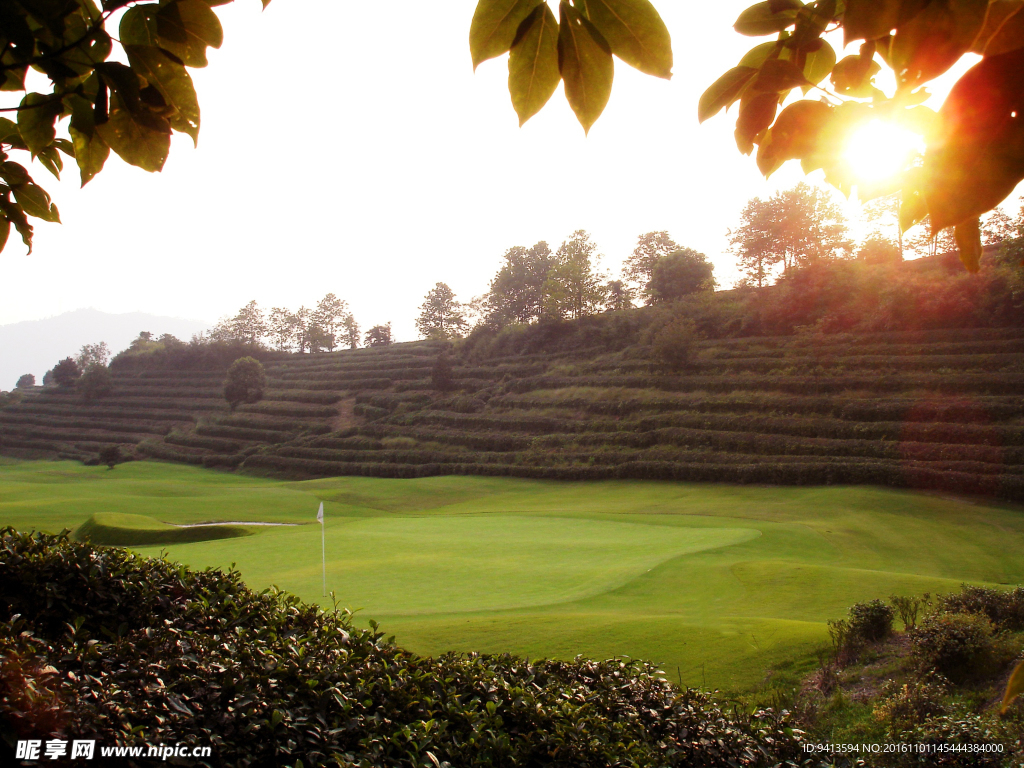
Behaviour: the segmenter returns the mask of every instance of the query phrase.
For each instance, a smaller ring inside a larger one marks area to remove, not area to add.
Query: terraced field
[[[852,603],[892,595],[958,591],[961,581],[997,586],[1024,582],[1024,516],[1017,505],[971,503],[908,491],[862,487],[782,488],[648,481],[565,482],[508,478],[434,477],[407,480],[350,477],[300,481],[271,480],[158,462],[133,462],[110,471],[73,462],[0,462],[0,525],[54,532],[66,527],[99,543],[116,543],[198,567],[235,565],[255,590],[275,584],[308,600],[331,604],[322,598],[321,531],[314,518],[320,501],[326,506],[327,586],[364,626],[373,618],[405,648],[431,655],[451,650],[520,653],[534,658],[626,655],[652,660],[681,682],[742,692],[758,685],[771,667],[793,676],[811,670],[828,642],[826,619],[843,617]],[[293,523],[275,527],[236,524],[258,522]],[[209,521],[222,525],[199,528],[177,527]]]
[[[0,451],[11,456],[89,459],[109,443],[133,444],[138,456],[296,478],[347,475],[414,477],[445,474],[496,475],[559,479],[636,478],[787,484],[861,483],[997,496],[1024,501],[1024,330],[1012,328],[839,336],[797,336],[701,342],[691,366],[672,374],[631,353],[578,348],[573,354],[533,354],[477,360],[453,354],[454,390],[439,392],[431,384],[431,371],[443,346],[430,341],[293,358],[266,364],[271,385],[265,401],[230,412],[221,396],[222,371],[115,374],[113,393],[93,404],[58,390],[38,390],[20,404],[0,410]]]

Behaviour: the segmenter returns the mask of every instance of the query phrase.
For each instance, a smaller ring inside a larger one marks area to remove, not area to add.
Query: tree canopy
[[[222,27],[212,7],[232,0],[162,0],[150,2],[80,0],[76,2],[3,2],[0,6],[0,91],[25,93],[16,106],[3,106],[0,111],[16,113],[16,122],[0,116],[0,251],[6,244],[13,224],[31,253],[33,230],[29,217],[59,223],[59,214],[46,191],[37,185],[23,165],[8,158],[12,151],[25,152],[57,178],[63,169],[62,154],[76,159],[83,186],[102,170],[111,150],[125,161],[148,171],[160,171],[167,159],[173,130],[198,139],[201,112],[188,68],[207,66],[206,47],[219,47],[223,39]],[[50,82],[49,93],[27,92],[26,76],[30,68],[43,73]],[[57,136],[57,125],[67,118],[69,139]],[[118,30],[107,30],[108,23],[119,15]]]
[[[750,155],[756,147],[757,166],[767,177],[788,160],[799,160],[805,173],[822,169],[828,181],[847,194],[856,186],[861,199],[891,192],[900,192],[900,226],[904,231],[929,216],[932,235],[953,226],[962,261],[970,271],[978,270],[982,247],[979,217],[1002,202],[1024,177],[1024,2],[1020,0],[959,0],[955,2],[921,2],[917,0],[816,0],[805,5],[798,0],[770,0],[748,7],[736,20],[735,31],[748,36],[775,36],[775,40],[757,45],[706,90],[697,107],[701,122],[739,101],[735,135],[739,151]],[[885,188],[871,188],[842,154],[847,138],[858,128],[877,119],[905,126],[923,137],[926,148],[920,164],[911,164]],[[971,52],[983,58],[960,78],[937,113],[921,104],[930,96],[925,86]],[[862,40],[858,53],[838,60],[835,50],[822,36],[841,29],[844,46]],[[891,97],[876,87],[874,79],[884,65],[892,70],[898,86]],[[813,96],[782,105],[796,89]]]
[[[224,385],[224,396],[232,411],[241,403],[255,403],[262,399],[267,386],[267,378],[262,364],[253,357],[247,356],[235,360],[228,369]]]
[[[463,307],[449,286],[439,281],[426,295],[420,307],[420,314],[416,321],[417,329],[425,338],[447,340],[461,337],[468,328]]]

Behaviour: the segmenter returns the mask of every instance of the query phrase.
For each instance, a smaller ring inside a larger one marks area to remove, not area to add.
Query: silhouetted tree
[[[241,403],[255,403],[262,399],[267,385],[266,375],[261,362],[251,357],[247,356],[235,360],[228,369],[226,379],[224,383],[224,396],[232,411]]]
[[[72,357],[67,357],[56,364],[52,370],[54,380],[59,387],[64,388],[70,388],[75,386],[82,374],[82,372],[77,362]]]
[[[16,388],[21,389],[35,386],[35,375],[28,373],[19,377],[16,384]]]
[[[364,342],[366,346],[373,347],[388,346],[392,344],[392,338],[391,323],[389,322],[383,325],[377,325],[373,327],[367,332]]]
[[[420,307],[421,312],[416,321],[417,330],[426,338],[447,340],[461,337],[468,328],[463,308],[448,285],[439,281],[426,295],[423,303]]]
[[[650,296],[653,303],[671,301],[692,293],[714,290],[715,284],[713,272],[714,267],[705,255],[685,247],[659,259],[654,265],[650,282]]]

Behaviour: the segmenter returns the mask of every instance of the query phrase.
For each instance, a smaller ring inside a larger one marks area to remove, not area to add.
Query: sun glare
[[[845,153],[845,158],[858,179],[868,183],[877,183],[888,179],[903,170],[916,154],[923,153],[924,145],[922,137],[908,129],[880,120],[873,120],[853,134],[849,140]]]

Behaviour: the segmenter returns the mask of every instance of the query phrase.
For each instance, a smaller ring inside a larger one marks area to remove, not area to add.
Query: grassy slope
[[[174,465],[135,462],[110,471],[67,463],[0,463],[0,524],[47,530],[75,527],[97,511],[143,515],[167,522],[238,521],[313,522],[319,499],[326,503],[329,586],[343,605],[361,609],[412,650],[431,653],[447,650],[514,651],[534,656],[629,655],[652,659],[685,682],[739,690],[757,684],[769,665],[813,663],[813,652],[826,643],[825,619],[842,616],[851,603],[896,592],[951,591],[961,582],[1024,583],[1024,515],[1012,508],[868,487],[786,488],[619,481],[571,483],[468,477],[437,477],[412,480],[345,478],[299,482],[263,480]],[[171,557],[196,566],[236,564],[253,588],[276,584],[310,600],[321,600],[320,528],[314,524],[290,528],[264,528],[245,538],[165,546]],[[138,548],[154,555],[164,546]]]

